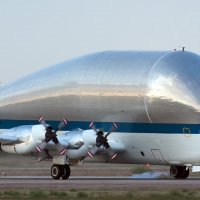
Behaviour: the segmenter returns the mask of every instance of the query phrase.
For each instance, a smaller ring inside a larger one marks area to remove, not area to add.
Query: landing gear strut
[[[189,173],[189,168],[184,166],[171,166],[170,171],[170,175],[176,179],[186,179],[188,177]]]
[[[69,165],[65,164],[67,165],[58,165],[54,164],[53,166],[52,164],[51,172],[51,176],[55,179],[60,179],[61,176],[62,178],[63,179],[68,179],[68,178],[70,175],[70,169]]]

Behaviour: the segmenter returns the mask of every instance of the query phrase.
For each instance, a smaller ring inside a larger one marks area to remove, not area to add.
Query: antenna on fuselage
[[[186,47],[179,46],[180,49],[181,47],[183,52],[185,48]]]

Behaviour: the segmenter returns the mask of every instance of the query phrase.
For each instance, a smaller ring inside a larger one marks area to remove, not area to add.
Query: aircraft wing
[[[0,134],[0,143],[3,144],[11,144],[18,141],[18,140],[15,136],[3,135]]]

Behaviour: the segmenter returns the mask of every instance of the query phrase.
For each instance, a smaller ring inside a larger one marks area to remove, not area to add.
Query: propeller
[[[67,119],[65,118],[64,117],[54,132],[51,126],[47,126],[47,125],[43,117],[44,116],[40,116],[38,119],[39,122],[45,127],[46,131],[45,136],[45,140],[40,143],[40,144],[36,146],[36,151],[39,152],[43,152],[41,151],[45,148],[49,141],[51,141],[51,140],[56,144],[59,151],[61,155],[64,155],[66,151],[66,148],[64,148],[60,145],[59,144],[57,137],[57,136],[56,132],[64,127],[67,123]]]
[[[99,147],[103,145],[106,149],[111,159],[114,159],[117,155],[118,154],[111,149],[107,139],[108,135],[117,129],[117,124],[115,123],[113,123],[109,131],[104,137],[103,132],[104,131],[99,130],[98,132],[93,122],[91,122],[89,126],[91,128],[96,132],[97,136],[96,141],[96,145],[91,148],[88,152],[88,155],[91,157],[93,157],[97,152],[99,148]]]

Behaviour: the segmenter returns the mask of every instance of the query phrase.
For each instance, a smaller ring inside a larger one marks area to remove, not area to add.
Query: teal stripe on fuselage
[[[190,130],[190,133],[195,134],[200,134],[200,124],[178,124],[150,123],[133,123],[121,122],[117,122],[118,127],[116,131],[114,132],[119,132],[140,133],[179,133],[183,134],[183,130],[187,134]],[[0,129],[7,129],[23,125],[33,125],[38,124],[38,121],[34,120],[0,120]],[[71,130],[76,128],[80,128],[84,130],[90,129],[89,126],[89,122],[69,121],[68,122],[67,126],[64,127],[63,130]],[[112,122],[95,122],[96,127],[99,128],[104,128],[105,132],[109,130],[112,124]],[[60,122],[58,121],[48,121],[48,120],[45,122],[49,124],[55,129]],[[182,129],[185,128],[184,130]]]

